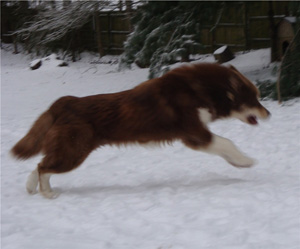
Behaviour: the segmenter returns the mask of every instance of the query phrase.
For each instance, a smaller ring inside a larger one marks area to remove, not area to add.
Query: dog
[[[58,195],[50,188],[50,175],[68,172],[79,166],[94,149],[106,145],[119,145],[131,143],[146,144],[151,142],[158,143],[170,143],[175,140],[180,140],[188,147],[194,150],[205,152],[223,157],[227,162],[236,167],[250,167],[256,162],[242,153],[230,140],[214,134],[209,131],[207,124],[218,119],[231,118],[236,118],[250,125],[257,125],[257,119],[267,119],[271,113],[259,103],[259,90],[233,66],[225,66],[211,63],[201,63],[197,64],[188,64],[172,70],[159,78],[151,79],[129,90],[110,94],[102,94],[84,97],[65,96],[53,103],[35,122],[27,134],[11,149],[12,155],[19,159],[26,159],[41,152],[45,155],[37,167],[29,176],[26,186],[28,193],[32,194],[36,193],[38,184],[40,193],[47,198],[54,198]]]

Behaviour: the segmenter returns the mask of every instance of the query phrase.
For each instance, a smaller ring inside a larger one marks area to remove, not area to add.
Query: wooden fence
[[[225,7],[220,14],[220,18],[218,22],[205,25],[201,32],[202,34],[202,44],[203,42],[205,52],[212,52],[220,46],[227,45],[236,51],[241,50],[255,49],[259,48],[270,47],[271,37],[269,14],[270,9],[269,2],[265,1],[255,2],[236,2],[233,6],[232,2],[229,7]],[[279,22],[288,12],[288,1],[283,2],[273,2],[272,4],[275,23]]]
[[[226,6],[226,2],[218,17],[216,23],[206,23],[201,30],[201,34],[203,47],[198,51],[201,53],[209,53],[224,45],[228,45],[233,51],[237,51],[270,47],[271,38],[269,14],[270,8],[269,2],[265,1],[257,1],[251,2],[246,1],[242,2],[230,3],[230,5]],[[123,44],[126,40],[128,35],[132,30],[130,23],[130,15],[125,12],[106,12],[99,15],[101,25],[100,29],[101,37],[101,41],[103,48],[105,54],[119,54],[123,52]],[[278,23],[282,18],[284,16],[288,14],[288,1],[273,1],[272,5],[275,23]]]
[[[98,15],[99,20],[94,20],[95,26],[99,29],[95,32],[100,36],[97,39],[98,45],[98,49],[103,50],[105,54],[121,54],[124,50],[124,43],[132,30],[131,22],[130,21],[131,17],[131,13],[127,12],[103,12]]]
[[[228,45],[234,51],[270,47],[271,39],[269,14],[271,2],[273,9],[275,24],[284,16],[288,14],[288,7],[289,1],[257,1],[231,2],[227,5],[225,0],[224,8],[220,10],[220,14],[216,18],[215,23],[207,23],[202,26],[201,34],[203,47],[197,52],[202,53],[209,53],[224,45]],[[124,43],[133,28],[130,23],[131,16],[135,13],[123,11],[115,11],[111,12],[102,12],[94,16],[91,21],[82,27],[78,34],[78,38],[81,49],[98,51],[101,54],[121,54],[124,50]]]

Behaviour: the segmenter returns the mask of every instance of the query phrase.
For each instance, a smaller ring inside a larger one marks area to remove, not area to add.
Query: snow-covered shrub
[[[283,59],[281,67],[280,80],[280,94],[282,99],[285,100],[294,97],[299,97],[300,95],[300,24],[298,28],[298,29],[293,41],[288,48],[286,53]]]
[[[206,22],[213,22],[216,14],[222,3],[218,2],[208,2],[204,1],[198,2],[188,2],[180,1],[176,2],[160,1],[150,1],[141,7],[133,19],[134,30],[125,43],[125,51],[121,59],[120,68],[129,67],[132,63],[136,63],[139,67],[150,67],[150,78],[157,77],[167,70],[169,65],[177,61],[189,61],[189,56],[198,53],[201,46],[201,40],[200,27]]]
[[[258,88],[260,92],[260,97],[263,99],[270,99],[277,100],[277,96],[276,81],[268,80],[264,80],[260,81],[261,80],[257,81],[256,85]]]

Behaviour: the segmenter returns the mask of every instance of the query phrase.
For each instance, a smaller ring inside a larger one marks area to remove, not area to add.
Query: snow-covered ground
[[[300,249],[300,99],[288,102],[281,106],[272,100],[262,102],[272,113],[271,121],[261,123],[258,127],[248,126],[236,120],[220,121],[209,126],[215,133],[231,139],[246,153],[260,162],[255,167],[248,169],[238,169],[229,165],[221,158],[190,150],[177,141],[171,146],[152,148],[133,146],[117,148],[113,147],[105,147],[97,150],[75,171],[62,175],[53,176],[51,180],[52,186],[62,194],[57,199],[49,200],[39,195],[29,196],[24,189],[27,175],[35,168],[41,157],[37,157],[26,161],[15,161],[9,154],[9,150],[27,131],[37,116],[59,97],[65,95],[74,95],[79,96],[120,91],[133,87],[147,78],[148,72],[144,69],[137,69],[121,72],[116,71],[117,65],[89,63],[92,59],[86,56],[81,61],[71,64],[67,67],[57,67],[50,61],[46,61],[40,69],[33,71],[28,68],[30,60],[22,54],[15,55],[2,49],[1,74],[1,211],[2,249],[138,249]],[[268,48],[237,56],[231,63],[254,80],[260,76],[271,77],[268,72],[269,52]],[[212,61],[212,56],[201,58],[201,61]]]

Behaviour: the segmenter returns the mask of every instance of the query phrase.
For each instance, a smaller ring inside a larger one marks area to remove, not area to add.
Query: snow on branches
[[[103,10],[111,10],[117,6],[109,1],[104,0],[102,1],[73,1],[59,9],[55,8],[44,8],[39,11],[34,20],[29,22],[25,23],[21,29],[17,30],[14,34],[18,35],[22,40],[29,40],[32,45],[44,45],[51,42],[56,41],[62,38],[69,32],[77,29],[81,27],[88,22],[89,18],[96,12]]]

